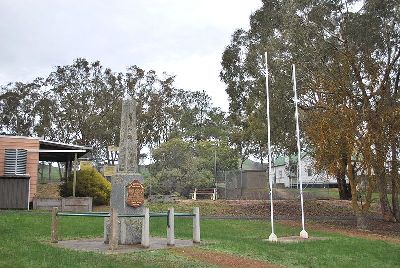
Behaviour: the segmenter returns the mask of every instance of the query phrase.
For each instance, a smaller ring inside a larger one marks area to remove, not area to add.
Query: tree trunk
[[[365,214],[362,209],[360,209],[358,202],[356,186],[356,182],[355,178],[354,169],[352,163],[350,162],[348,166],[348,170],[347,175],[348,173],[349,182],[351,186],[352,197],[351,198],[351,202],[353,210],[356,216],[357,228],[360,229],[366,229],[367,226],[366,221]]]
[[[65,182],[68,182],[68,162],[67,160],[64,164],[64,176]]]
[[[374,166],[375,175],[377,176],[377,184],[379,192],[380,202],[382,215],[384,220],[387,221],[395,221],[395,219],[391,210],[387,195],[387,183],[385,169],[385,155],[381,152],[383,152],[383,148],[377,144],[376,145],[377,156],[376,158]]]
[[[70,160],[68,163],[68,177],[70,177],[72,173],[73,163],[74,162]]]
[[[392,159],[391,175],[392,185],[392,204],[393,214],[395,218],[399,223],[400,221],[400,216],[399,199],[398,195],[399,187],[399,180],[398,171],[399,171],[396,147],[396,143],[392,143],[391,147]]]
[[[352,196],[351,193],[350,184],[346,184],[346,171],[348,163],[348,158],[346,152],[342,152],[341,157],[339,161],[339,165],[336,174],[336,178],[338,186],[339,196],[341,200],[350,200]]]
[[[41,180],[42,184],[44,181],[43,182],[44,176],[44,165],[43,160],[40,165],[41,167],[41,171],[40,175],[41,177],[40,176]]]
[[[61,181],[62,177],[62,174],[60,162],[57,162],[59,174],[59,178]]]
[[[380,172],[377,174],[378,178],[378,185],[380,201],[382,215],[385,221],[395,221],[395,220],[392,213],[387,196],[387,190],[386,179],[385,175]]]
[[[51,180],[51,174],[52,166],[50,161],[49,164],[49,169],[48,178],[48,182],[52,181]]]

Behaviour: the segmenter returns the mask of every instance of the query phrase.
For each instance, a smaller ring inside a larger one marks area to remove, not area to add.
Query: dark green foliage
[[[225,170],[236,169],[238,164],[238,156],[235,150],[229,147],[226,143],[222,142],[218,145],[214,144],[209,141],[188,142],[177,138],[168,141],[162,144],[158,148],[153,151],[153,159],[156,161],[150,166],[150,171],[152,175],[147,184],[152,187],[152,193],[169,194],[176,192],[182,195],[187,196],[195,188],[214,187],[215,173],[216,170]]]
[[[93,169],[86,169],[78,171],[77,170],[76,188],[76,197],[93,197],[93,205],[108,205],[110,200],[110,196],[111,186],[110,182],[105,179],[96,169],[92,168]],[[73,181],[72,183],[72,176],[68,181],[61,185],[60,190],[60,195],[64,197],[72,196],[72,189]]]
[[[5,133],[15,135],[39,136],[48,140],[93,146],[92,155],[100,161],[105,160],[110,164],[115,164],[116,156],[107,153],[107,145],[119,145],[119,133],[122,97],[125,91],[137,100],[138,152],[144,147],[156,148],[163,142],[174,137],[182,137],[189,140],[219,140],[228,137],[228,126],[225,113],[218,108],[212,106],[211,99],[204,91],[193,91],[176,88],[174,84],[175,77],[167,75],[160,76],[153,70],[146,71],[136,66],[129,67],[125,73],[116,73],[108,68],[104,68],[99,61],[90,62],[83,58],[77,58],[71,65],[59,66],[44,79],[39,78],[30,83],[11,83],[0,87],[0,127]]]

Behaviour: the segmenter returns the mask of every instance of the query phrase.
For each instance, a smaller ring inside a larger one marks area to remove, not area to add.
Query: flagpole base
[[[273,233],[271,233],[269,237],[269,241],[272,242],[277,242],[278,241],[277,236]]]
[[[303,229],[300,233],[300,237],[304,239],[308,239],[308,233]]]

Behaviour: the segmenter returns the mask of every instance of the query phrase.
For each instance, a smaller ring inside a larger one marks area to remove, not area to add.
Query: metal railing
[[[150,245],[149,223],[150,218],[154,218],[167,217],[167,245],[171,246],[175,246],[174,223],[174,217],[193,217],[193,243],[200,243],[200,214],[198,206],[193,209],[193,213],[175,213],[173,208],[169,208],[167,213],[150,213],[148,208],[145,208],[145,214],[118,214],[116,210],[112,208],[110,212],[88,212],[82,213],[62,212],[58,212],[58,208],[54,207],[52,211],[51,238],[52,243],[58,243],[58,229],[59,217],[95,217],[110,218],[110,239],[109,243],[111,251],[118,248],[119,235],[118,228],[118,218],[144,218],[143,222],[142,231],[141,245],[147,249]]]

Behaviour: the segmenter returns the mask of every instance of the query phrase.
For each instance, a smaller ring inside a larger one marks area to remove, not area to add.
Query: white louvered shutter
[[[5,152],[5,161],[4,174],[7,175],[21,175],[26,174],[27,155],[27,151],[23,149],[6,149]]]

